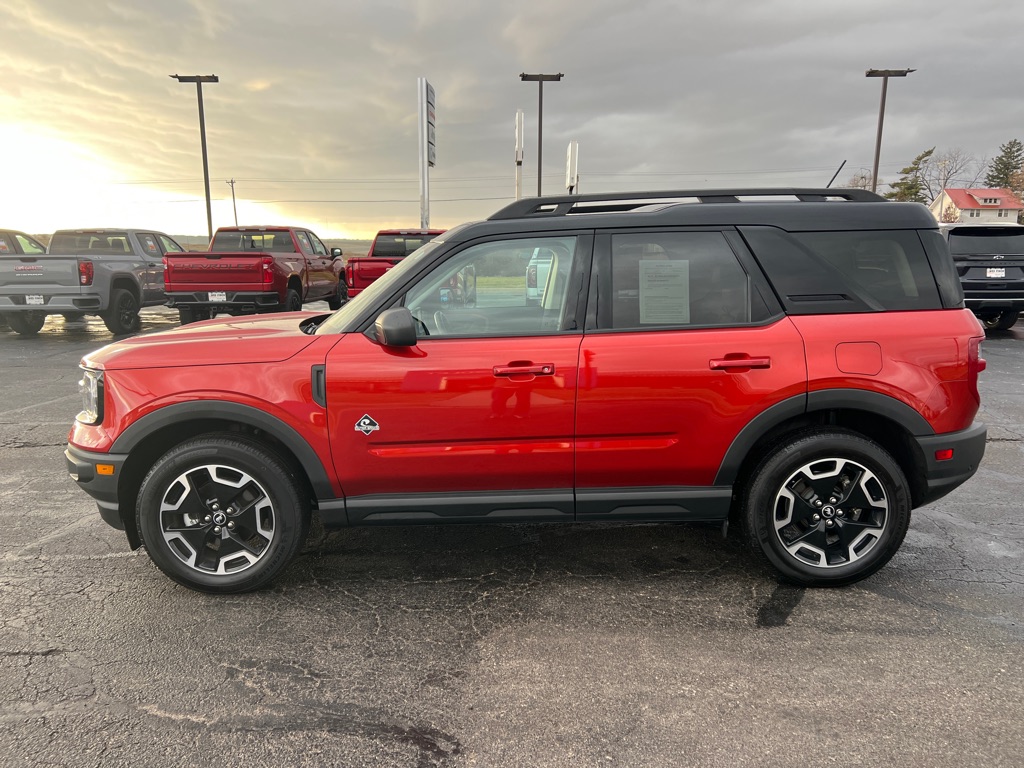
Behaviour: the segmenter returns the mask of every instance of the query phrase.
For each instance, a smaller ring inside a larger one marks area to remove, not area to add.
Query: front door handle
[[[770,368],[771,364],[771,357],[751,357],[745,354],[734,356],[731,355],[721,359],[713,359],[708,362],[712,370],[725,370],[748,369],[757,368],[761,369]]]
[[[494,376],[510,376],[520,374],[545,375],[554,375],[555,369],[555,365],[550,363],[540,364],[525,363],[527,364],[512,364],[500,366],[493,366],[493,372]]]

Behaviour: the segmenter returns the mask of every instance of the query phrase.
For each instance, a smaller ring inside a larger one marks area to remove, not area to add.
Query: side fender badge
[[[379,430],[380,426],[373,418],[366,414],[357,421],[354,427],[354,431],[359,431],[368,436],[371,432]]]

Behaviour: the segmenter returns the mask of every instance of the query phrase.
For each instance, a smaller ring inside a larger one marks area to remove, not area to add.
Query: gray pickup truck
[[[34,335],[41,329],[48,315],[62,314],[71,319],[87,314],[100,316],[111,333],[119,336],[139,329],[139,308],[164,304],[163,253],[185,251],[168,235],[152,230],[122,229],[83,229],[79,230],[60,230],[53,235],[46,253],[0,252],[0,310],[11,329],[22,335]]]

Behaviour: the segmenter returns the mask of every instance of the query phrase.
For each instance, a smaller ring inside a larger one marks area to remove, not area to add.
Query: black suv
[[[966,304],[981,320],[987,330],[1008,330],[1015,325],[1024,306],[1024,226],[1008,223],[956,223],[940,225],[940,231],[946,239],[965,293]]]

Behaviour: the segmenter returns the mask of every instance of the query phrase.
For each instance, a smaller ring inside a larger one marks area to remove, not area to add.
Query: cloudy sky
[[[179,234],[206,234],[206,222],[196,89],[167,75],[218,74],[220,83],[203,86],[215,226],[233,224],[230,178],[235,180],[239,223],[295,223],[328,237],[366,238],[381,227],[420,225],[416,82],[426,76],[437,93],[437,165],[431,172],[430,224],[441,228],[484,217],[514,196],[514,121],[517,108],[526,114],[525,193],[537,192],[537,84],[520,82],[519,73],[564,73],[564,80],[544,86],[544,193],[564,192],[566,146],[579,141],[581,192],[745,186],[824,186],[845,160],[836,187],[872,165],[882,80],[863,75],[870,68],[918,70],[889,84],[879,178],[888,182],[923,149],[959,150],[989,161],[1009,139],[1024,138],[1024,101],[1018,57],[1024,21],[1024,3],[1014,0],[729,0],[3,0],[0,10],[0,148],[5,179],[0,191],[1,226],[41,233],[78,226],[145,226]]]

